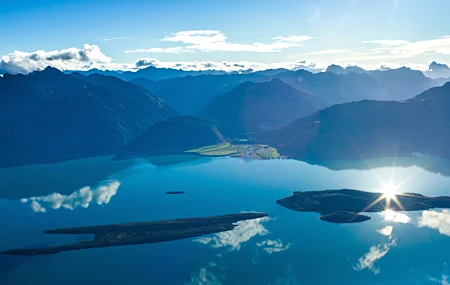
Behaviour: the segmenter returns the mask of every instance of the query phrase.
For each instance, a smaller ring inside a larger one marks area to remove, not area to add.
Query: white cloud
[[[377,44],[387,46],[398,46],[407,45],[411,43],[405,40],[374,40],[372,41],[364,41],[363,44]]]
[[[221,283],[219,279],[211,272],[209,271],[205,268],[201,268],[198,273],[194,274],[192,274],[190,282],[186,283],[186,285],[220,285]]]
[[[83,48],[70,48],[61,50],[47,51],[40,50],[30,53],[19,51],[15,51],[0,58],[0,74],[5,73],[27,73],[39,69],[43,69],[48,66],[51,66],[63,70],[75,70],[93,68],[97,64],[104,64],[111,63],[112,59],[101,52],[100,48],[96,45],[85,44]]]
[[[378,48],[372,49],[365,53],[352,55],[340,59],[346,61],[362,61],[393,60],[413,58],[427,53],[444,54],[450,54],[450,36],[445,36],[439,38],[413,42],[402,40],[378,40],[364,41],[363,44],[374,44],[379,46]]]
[[[387,226],[383,228],[376,231],[379,233],[386,236],[390,236],[391,235],[393,230],[393,226]]]
[[[45,196],[26,198],[21,199],[22,204],[30,202],[32,210],[35,212],[46,212],[47,208],[58,209],[63,208],[72,210],[80,206],[86,209],[93,201],[99,205],[108,204],[113,196],[116,194],[120,184],[118,181],[113,181],[93,189],[88,186],[78,190],[69,195],[64,195],[57,193],[55,193]]]
[[[377,246],[372,246],[369,251],[363,257],[359,258],[358,263],[357,265],[353,267],[354,269],[359,271],[361,270],[368,269],[372,270],[375,274],[379,274],[380,270],[379,268],[375,266],[375,262],[379,260],[385,256],[389,251],[392,247],[396,246],[396,239],[391,239],[389,243],[385,243],[376,245]]]
[[[289,249],[291,245],[290,243],[283,245],[282,241],[280,240],[269,240],[269,239],[259,243],[257,243],[258,248],[259,247],[264,247],[263,250],[270,254],[284,251]]]
[[[232,250],[240,250],[242,244],[248,241],[252,238],[258,235],[263,236],[269,233],[262,223],[267,221],[270,219],[267,217],[257,219],[241,221],[237,222],[237,226],[232,230],[215,234],[213,237],[207,237],[194,240],[196,242],[204,244],[210,245],[214,248],[228,247]]]
[[[131,38],[129,37],[112,37],[108,38],[100,38],[100,41],[107,41],[105,42],[109,41],[122,40],[127,40]]]
[[[227,37],[220,31],[214,30],[195,30],[191,31],[181,31],[161,39],[161,41],[168,42],[176,42],[186,44],[183,46],[160,48],[156,48],[128,50],[124,51],[127,53],[143,53],[176,53],[176,54],[195,51],[208,52],[222,51],[223,52],[264,52],[262,53],[278,52],[284,49],[302,46],[303,42],[314,38],[304,35],[298,36],[293,36],[283,37],[281,36],[273,37],[271,43],[265,43],[255,42],[251,44],[247,44],[235,43],[227,41]]]
[[[349,52],[348,50],[344,49],[327,49],[329,50],[325,50],[317,51],[304,54],[308,56],[317,55],[336,54],[340,54]]]
[[[440,212],[438,211],[423,211],[421,216],[418,221],[418,226],[421,227],[427,227],[433,229],[438,230],[440,234],[450,236],[450,211],[448,210],[444,210]]]
[[[411,220],[411,218],[405,214],[403,213],[396,212],[392,210],[387,210],[380,213],[384,217],[386,221],[391,221],[401,223],[409,223]]]

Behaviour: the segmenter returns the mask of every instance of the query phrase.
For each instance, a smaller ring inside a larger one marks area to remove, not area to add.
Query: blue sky
[[[1,34],[0,54],[5,62],[12,62],[11,52],[18,51],[30,54],[39,50],[47,52],[71,48],[82,49],[85,44],[99,47],[95,51],[107,57],[110,65],[121,63],[131,64],[142,58],[149,58],[164,62],[224,61],[231,62],[255,62],[267,64],[304,60],[327,63],[352,62],[359,64],[379,64],[383,62],[427,65],[433,60],[450,64],[450,39],[442,37],[450,35],[450,21],[448,16],[450,1],[440,0],[282,0],[209,1],[197,0],[188,1],[168,0],[137,1],[99,0],[94,1],[78,0],[42,1],[26,0],[22,1],[0,1],[0,24],[3,28]],[[94,61],[101,57],[93,54]]]

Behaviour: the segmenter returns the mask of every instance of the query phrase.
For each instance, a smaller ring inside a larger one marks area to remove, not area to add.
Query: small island
[[[176,195],[185,194],[185,192],[183,191],[169,191],[164,194],[171,195]]]
[[[243,213],[201,218],[191,218],[160,221],[117,224],[87,227],[68,228],[44,231],[48,234],[94,234],[93,240],[72,244],[42,248],[26,249],[15,249],[3,252],[0,254],[9,255],[29,256],[40,255],[48,255],[66,251],[117,246],[144,244],[155,243],[196,237],[208,234],[226,231],[233,230],[238,221],[255,219],[268,216],[266,213]]]
[[[359,213],[367,212],[382,212],[388,209],[396,211],[413,211],[426,210],[434,208],[450,208],[450,197],[427,197],[420,194],[409,193],[405,193],[394,195],[388,195],[381,193],[367,192],[358,190],[344,189],[339,190],[331,190],[298,192],[294,192],[293,195],[276,201],[276,203],[284,207],[295,211],[304,212],[316,212],[321,214],[320,219],[332,223],[357,223],[369,220],[371,217]]]

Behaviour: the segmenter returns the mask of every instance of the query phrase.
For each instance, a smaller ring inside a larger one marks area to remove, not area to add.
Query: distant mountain
[[[108,76],[113,76],[120,77],[123,72],[124,71],[116,70],[118,71],[112,70],[105,70],[93,69],[89,69],[91,70],[83,71],[67,70],[63,71],[64,73],[69,74],[76,73],[87,76],[93,74],[98,74]]]
[[[316,161],[346,159],[362,159],[374,157],[403,156],[426,154],[450,158],[450,94],[450,82],[442,87],[435,87],[409,100],[401,102],[375,101],[368,100],[332,106],[306,117],[297,120],[286,126],[276,130],[259,133],[253,136],[253,140],[261,143],[265,143],[277,148],[280,152],[296,158]]]
[[[188,116],[177,116],[164,121],[157,122],[139,137],[128,145],[120,154],[120,156],[151,155],[155,155],[163,153],[179,152],[196,149],[202,147],[226,143],[226,140],[219,131],[214,120],[210,119]]]
[[[248,74],[207,75],[189,76],[155,81],[142,78],[131,80],[131,82],[142,86],[152,93],[166,101],[180,111],[180,113],[189,115],[196,114],[204,105],[215,97],[223,93],[231,90],[240,84],[247,81],[256,81],[264,76],[256,73]]]
[[[426,76],[437,79],[450,77],[450,67],[445,64],[438,63],[434,61],[429,65],[429,70],[425,72]]]
[[[382,71],[351,72],[349,73],[339,74],[332,72],[323,72],[314,74],[304,70],[296,71],[290,71],[278,74],[271,78],[279,78],[299,90],[315,95],[330,105],[369,99],[374,100],[403,100],[411,98],[432,87],[439,86],[439,83],[432,79],[425,77],[420,71],[412,70],[408,68],[395,69]],[[340,68],[335,66],[330,69]]]
[[[344,68],[344,67],[337,65],[333,64],[329,66],[328,66],[325,72],[332,72],[340,75],[341,74],[347,74],[352,72],[357,73],[366,73],[367,71],[357,66],[348,66]]]
[[[242,138],[246,132],[256,131],[265,128],[271,128],[286,124],[296,119],[310,114],[324,107],[324,104],[316,97],[306,93],[297,90],[279,79],[274,79],[269,82],[256,83],[250,82],[246,82],[238,86],[234,89],[215,98],[200,111],[200,115],[213,118],[217,121],[219,128],[224,135],[230,138]]]
[[[143,88],[137,86],[114,77],[107,77],[96,74],[86,77],[78,74],[74,75],[67,75],[54,68],[49,67],[43,71],[39,71],[26,75],[4,75],[0,80],[0,132],[2,136],[0,143],[0,167],[39,163],[47,163],[97,155],[112,154],[130,142],[156,122],[179,114],[175,110],[162,100],[152,95]]]
[[[290,71],[275,75],[273,78],[278,78],[297,89],[314,95],[330,105],[353,101],[357,101],[365,99],[374,99],[378,97],[383,90],[379,83],[374,78],[367,74],[352,73],[339,75],[331,72],[312,73],[304,70],[297,71]]]

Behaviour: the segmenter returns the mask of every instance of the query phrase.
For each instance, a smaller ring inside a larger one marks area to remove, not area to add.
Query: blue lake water
[[[162,284],[241,284],[245,285],[352,284],[449,284],[450,270],[450,212],[442,210],[396,213],[373,213],[370,221],[358,224],[337,225],[320,221],[317,214],[293,212],[278,205],[274,202],[297,191],[351,188],[372,191],[380,190],[383,184],[399,185],[399,192],[413,192],[431,196],[450,195],[450,162],[434,158],[380,159],[356,163],[346,162],[331,162],[315,165],[293,160],[250,161],[230,158],[173,157],[150,160],[110,161],[110,157],[99,157],[48,165],[27,166],[0,170],[0,251],[15,248],[47,246],[82,241],[90,236],[75,237],[43,234],[46,229],[227,214],[245,211],[259,211],[269,213],[269,218],[241,222],[233,231],[209,235],[197,238],[154,244],[74,251],[54,255],[28,257],[0,256],[0,284]],[[165,195],[166,191],[186,191],[181,195]]]

